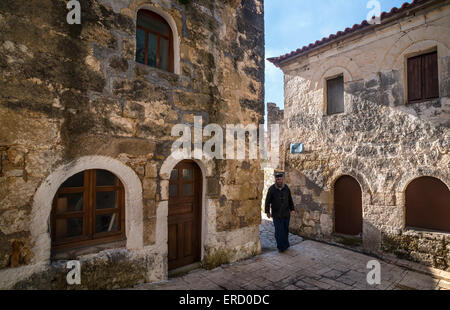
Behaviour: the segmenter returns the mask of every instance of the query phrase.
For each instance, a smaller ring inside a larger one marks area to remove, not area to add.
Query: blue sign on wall
[[[291,154],[299,154],[303,153],[304,149],[304,144],[302,143],[293,143],[295,144],[291,144],[290,149]]]

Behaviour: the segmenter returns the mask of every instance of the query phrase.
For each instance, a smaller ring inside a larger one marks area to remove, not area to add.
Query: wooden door
[[[431,177],[422,177],[415,180],[408,185],[405,195],[406,217],[406,226],[410,227],[450,232],[450,191],[444,183],[438,179]]]
[[[201,260],[201,206],[202,178],[200,169],[193,161],[182,161],[172,170],[169,188],[169,203],[168,226],[168,268],[171,270],[197,262]]]
[[[335,232],[348,235],[358,235],[362,233],[362,192],[359,183],[353,178],[349,176],[343,176],[336,181],[334,189],[335,224]]]

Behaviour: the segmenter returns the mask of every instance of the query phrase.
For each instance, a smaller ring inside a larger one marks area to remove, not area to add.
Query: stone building
[[[279,137],[283,137],[284,131],[283,125],[284,117],[284,110],[277,107],[276,103],[267,102],[267,116],[268,138],[268,144],[267,149],[270,150],[268,157],[270,163],[271,157],[272,153],[272,133],[271,135],[273,125],[279,125]],[[272,167],[276,169],[281,169],[283,164],[279,159],[277,163],[273,162],[272,165],[277,167]],[[279,140],[278,143],[279,145]]]
[[[273,185],[275,181],[274,177],[275,171],[281,171],[283,164],[281,160],[284,157],[280,157],[280,146],[278,152],[278,158],[272,161],[272,154],[277,155],[276,152],[273,152],[271,143],[272,135],[272,125],[279,125],[278,139],[283,136],[284,110],[280,109],[276,104],[277,103],[269,102],[267,104],[267,123],[266,140],[267,150],[271,150],[268,153],[268,157],[266,165],[264,169],[264,184],[262,196],[261,206],[261,210],[264,214],[265,210],[265,201],[267,194],[267,192],[271,185]],[[275,138],[277,135],[275,131],[274,136]]]
[[[175,138],[170,135],[174,124],[193,124],[195,116],[201,116],[204,124],[264,124],[264,16],[262,0],[192,1],[158,0],[81,0],[81,24],[69,24],[66,18],[70,10],[65,0],[0,1],[0,217],[0,288],[66,288],[66,261],[74,259],[81,261],[81,284],[69,288],[112,288],[168,279],[168,270],[199,262],[208,268],[250,257],[261,251],[258,226],[261,222],[260,209],[263,175],[259,161],[242,161],[207,159],[180,162],[170,151]]]
[[[416,0],[381,15],[381,23],[372,25],[366,21],[290,53],[269,60],[283,70],[285,82],[285,105],[283,145],[286,163],[287,181],[293,191],[297,214],[291,222],[291,230],[303,236],[353,247],[377,255],[411,260],[450,271],[450,129],[450,1]],[[289,143],[304,143],[305,153],[293,155],[289,153]]]

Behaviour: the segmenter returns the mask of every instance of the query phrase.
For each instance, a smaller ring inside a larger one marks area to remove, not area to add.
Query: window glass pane
[[[150,66],[156,67],[157,46],[157,37],[154,35],[150,33],[148,35],[148,63],[146,63]]]
[[[142,29],[137,29],[136,34],[136,62],[143,63],[141,64],[145,64],[145,31],[141,30]]]
[[[183,195],[189,196],[193,195],[193,184],[183,184]]]
[[[168,70],[168,59],[169,45],[169,41],[163,38],[160,38],[160,61],[159,68],[163,70]]]
[[[64,182],[61,187],[65,188],[70,187],[83,187],[84,176],[84,172],[81,172],[71,177]]]
[[[149,30],[151,30],[160,34],[167,36],[169,35],[169,28],[168,24],[154,18],[144,13],[138,13],[137,25],[144,27]]]
[[[59,194],[56,201],[56,213],[58,214],[68,212],[78,212],[83,210],[83,193],[75,193],[73,194]]]
[[[170,185],[169,189],[169,193],[170,197],[174,197],[178,195],[178,186],[177,184],[173,184],[171,185]]]
[[[110,209],[115,208],[117,207],[116,202],[116,191],[100,192],[96,191],[96,208],[97,210],[102,209]]]
[[[192,170],[190,169],[183,169],[183,179],[186,180],[192,180]]]
[[[104,170],[97,170],[96,175],[96,185],[99,186],[112,186],[117,184],[117,179],[115,175],[108,171]]]
[[[68,219],[57,219],[56,221],[56,225],[55,229],[56,237],[57,239],[61,239],[65,238],[78,236],[82,235],[83,231],[83,219],[81,218],[72,218]]]
[[[173,169],[171,173],[171,178],[169,179],[174,180],[178,180],[178,169]]]
[[[109,232],[114,232],[118,230],[117,219],[118,217],[116,213],[112,213],[114,214],[97,215],[95,220],[96,232],[96,233]]]

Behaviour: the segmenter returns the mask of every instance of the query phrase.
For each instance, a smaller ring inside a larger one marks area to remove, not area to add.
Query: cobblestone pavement
[[[262,251],[265,252],[270,251],[277,250],[276,241],[274,235],[274,227],[272,219],[268,219],[266,215],[262,213],[262,222],[260,226],[260,234]],[[303,241],[301,237],[293,234],[289,234],[289,241],[291,246],[295,245]]]
[[[308,240],[293,246],[283,254],[276,251],[271,251],[245,261],[223,266],[210,271],[199,269],[191,272],[181,277],[174,278],[169,281],[155,284],[144,284],[133,288],[139,290],[287,290],[348,290],[377,289],[381,290],[438,289],[443,288],[450,284],[443,280],[435,279],[428,275],[412,271],[380,261],[381,267],[381,285],[369,286],[366,280],[369,271],[366,267],[367,263],[375,258],[342,248]]]

